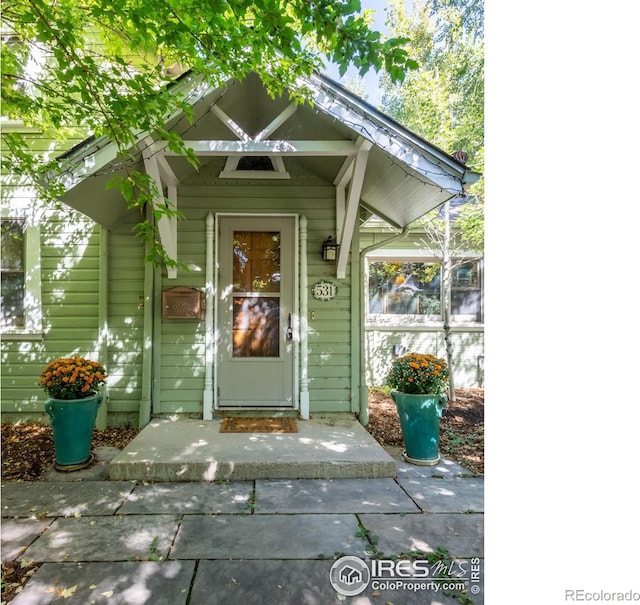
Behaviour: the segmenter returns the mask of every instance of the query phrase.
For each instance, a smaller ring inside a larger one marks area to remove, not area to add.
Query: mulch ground
[[[484,475],[484,389],[456,389],[456,402],[448,402],[441,420],[440,451],[443,456],[458,462],[475,474]],[[51,425],[20,423],[2,423],[2,481],[42,481],[44,473],[54,462],[54,448]],[[381,445],[402,446],[403,442],[397,410],[391,398],[384,391],[373,389],[370,394],[370,420],[367,430]],[[102,431],[94,430],[91,447],[108,446],[122,449],[139,433],[138,429],[129,427],[109,427]]]
[[[440,452],[443,457],[456,461],[474,474],[484,475],[484,389],[456,389],[456,402],[449,401],[443,413],[440,424]],[[395,405],[389,396],[381,390],[372,390],[370,394],[370,420],[366,430],[382,445],[393,446],[403,446],[403,440],[398,413]]]
[[[55,462],[55,452],[51,425],[23,422],[16,423],[2,423],[1,427],[2,449],[2,481],[36,481],[43,480],[44,472]],[[92,440],[92,448],[107,446],[123,449],[138,433],[139,429],[128,427],[108,427],[104,430],[94,429]]]

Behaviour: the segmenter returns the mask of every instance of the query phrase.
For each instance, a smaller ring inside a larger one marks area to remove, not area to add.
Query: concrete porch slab
[[[115,480],[178,481],[214,481],[221,480],[371,478],[396,477],[396,462],[356,420],[317,419],[297,422],[299,432],[280,434],[256,433],[219,433],[220,420],[162,419],[153,421],[109,464],[109,479]]]

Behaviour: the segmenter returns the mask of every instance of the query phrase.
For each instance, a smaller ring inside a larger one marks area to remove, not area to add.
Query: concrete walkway
[[[446,548],[451,573],[448,581],[463,587],[474,604],[483,604],[484,545],[483,478],[472,477],[464,468],[445,460],[435,467],[416,467],[401,460],[396,449],[389,452],[396,466],[397,478],[327,479],[268,479],[188,482],[104,481],[107,465],[66,475],[50,473],[46,482],[2,483],[2,559],[43,563],[12,605],[76,604],[133,605],[301,605],[377,605],[390,602],[396,605],[459,604],[457,597],[444,595],[443,581],[433,579],[444,563],[395,563],[390,558],[418,550],[428,552]],[[360,558],[371,571],[369,584],[359,594],[340,598],[330,580],[331,567],[346,555]],[[382,573],[371,567],[384,560]]]

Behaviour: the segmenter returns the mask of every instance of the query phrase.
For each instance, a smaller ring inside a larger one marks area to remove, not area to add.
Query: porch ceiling
[[[328,78],[316,74],[305,83],[312,91],[314,103],[299,105],[293,110],[288,96],[272,99],[266,94],[258,77],[252,76],[241,82],[233,80],[222,87],[214,89],[205,85],[192,75],[182,79],[175,87],[192,100],[194,112],[191,123],[182,114],[172,117],[167,124],[190,142],[199,155],[201,171],[216,158],[232,155],[265,155],[283,157],[285,164],[291,158],[328,183],[336,184],[351,158],[355,160],[358,151],[369,145],[358,202],[396,227],[402,228],[457,194],[479,177],[453,158],[407,130]],[[60,158],[68,168],[64,178],[67,190],[63,201],[108,228],[112,228],[126,219],[131,212],[117,190],[105,190],[105,185],[114,174],[123,170],[109,141],[90,139]],[[132,166],[144,170],[143,155],[149,158],[149,150],[164,155],[179,184],[195,171],[183,158],[173,157],[144,133],[140,133],[139,162]],[[266,137],[260,135],[270,124],[272,129]],[[226,124],[221,115],[229,118]]]

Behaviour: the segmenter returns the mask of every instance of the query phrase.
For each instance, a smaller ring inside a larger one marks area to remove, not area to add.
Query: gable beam
[[[339,241],[340,247],[338,252],[338,256],[336,272],[338,280],[346,278],[346,269],[356,222],[368,156],[369,151],[373,145],[370,141],[365,140],[360,137],[357,142],[359,149],[356,155],[353,168],[346,205],[342,231],[342,236]]]
[[[344,224],[346,205],[346,187],[353,176],[354,156],[348,156],[343,163],[334,181],[334,185],[336,185],[336,240],[339,245],[342,240],[342,233]]]
[[[156,193],[153,198],[153,204],[154,208],[161,208],[167,204],[174,210],[177,208],[177,188],[175,184],[168,185],[168,200],[164,199],[158,159],[157,155],[152,157],[144,159],[145,170],[150,177],[154,180],[156,187]],[[162,245],[169,259],[177,263],[177,219],[175,215],[170,217],[163,214],[161,218],[156,222]],[[167,278],[172,279],[177,278],[177,268],[168,266],[167,269]]]
[[[338,173],[334,180],[334,184],[338,187],[345,188],[348,183],[351,179],[353,175],[353,170],[354,156],[350,156],[345,159]]]
[[[249,135],[234,121],[221,109],[216,105],[212,105],[209,110],[216,115],[229,129],[233,133],[242,141],[246,141],[250,140]]]
[[[315,156],[320,157],[356,155],[358,148],[354,142],[349,140],[277,140],[255,141],[250,140],[242,141],[218,140],[185,140],[185,146],[199,156],[222,156],[237,155],[246,156],[251,155],[256,156],[273,154],[283,156]],[[171,150],[164,144],[159,148],[164,150],[164,154],[168,157],[174,157],[180,155]],[[155,145],[154,150],[158,149]]]
[[[296,104],[292,102],[288,107],[284,110],[267,126],[252,139],[258,141],[264,140],[270,137],[270,135],[289,119],[295,112],[297,108]]]
[[[176,188],[178,184],[178,179],[168,162],[163,155],[158,155],[158,168],[162,179],[168,187],[172,187]]]

